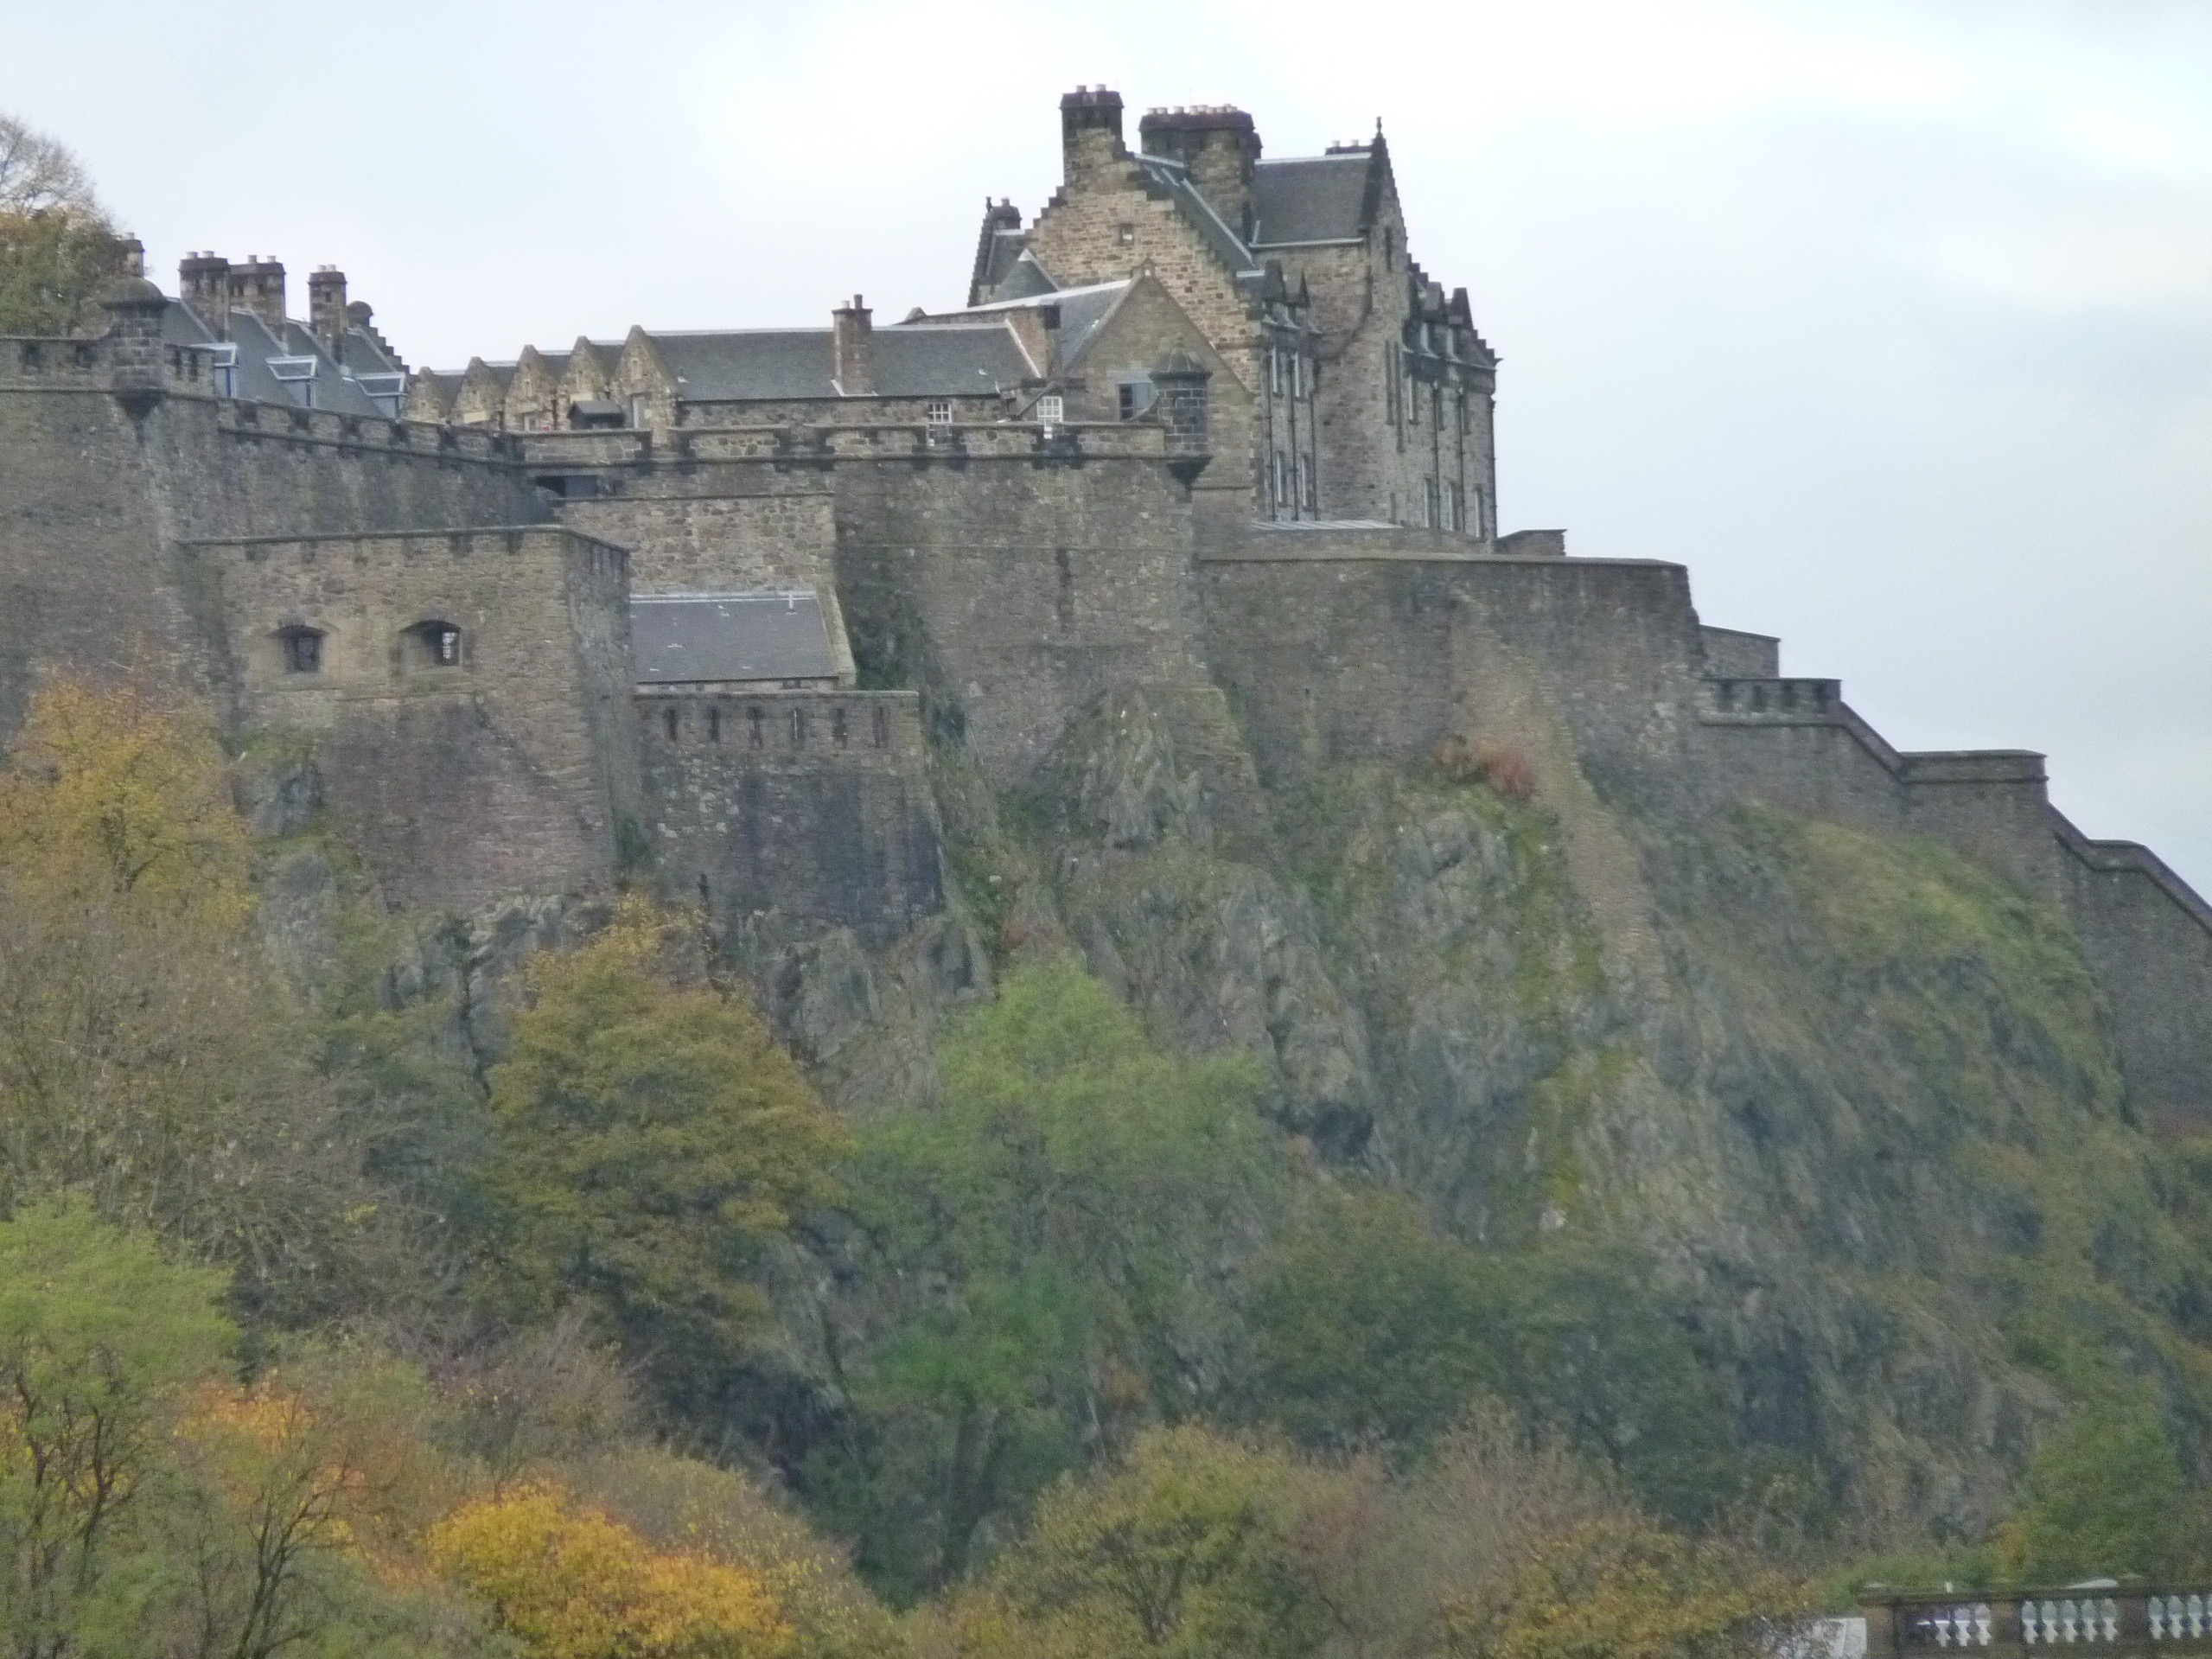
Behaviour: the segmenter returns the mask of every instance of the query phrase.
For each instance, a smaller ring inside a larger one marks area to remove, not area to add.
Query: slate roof
[[[1369,212],[1373,151],[1362,150],[1330,155],[1259,162],[1253,175],[1254,246],[1258,247],[1355,239],[1364,234]]]
[[[1068,289],[1050,290],[1016,298],[1003,299],[897,325],[897,332],[961,328],[964,320],[985,321],[1017,310],[1054,305],[1061,312],[1050,371],[1062,372],[1077,359],[1132,285],[1131,278]]]
[[[812,590],[634,595],[630,601],[634,660],[638,684],[779,682],[794,680],[835,679],[839,668],[817,596]]]
[[[229,341],[236,348],[230,391],[233,397],[252,401],[322,408],[350,414],[374,416],[396,414],[405,381],[371,382],[383,389],[373,398],[354,376],[405,373],[375,341],[359,329],[348,329],[346,338],[347,363],[342,369],[304,326],[290,320],[274,331],[254,312],[234,309],[229,316]],[[189,306],[171,299],[163,314],[163,337],[167,343],[204,346],[219,344],[213,331]],[[281,378],[270,363],[271,358],[296,360],[286,368],[290,378]],[[312,374],[302,373],[311,361]],[[313,386],[311,405],[307,387]]]
[[[679,378],[679,397],[687,403],[833,398],[832,332],[826,329],[654,334],[650,336],[671,373]],[[902,397],[987,395],[1030,377],[1030,366],[1006,322],[992,321],[925,329],[880,329],[871,334],[871,366],[876,394]]]
[[[1202,239],[1230,271],[1240,275],[1256,270],[1258,265],[1250,248],[1190,182],[1183,163],[1164,157],[1144,154],[1131,157],[1145,172],[1153,187],[1163,191],[1198,233]]]

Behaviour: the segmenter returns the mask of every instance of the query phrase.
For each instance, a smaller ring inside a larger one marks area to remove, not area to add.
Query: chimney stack
[[[1061,99],[1063,143],[1063,181],[1069,187],[1087,183],[1129,156],[1122,137],[1123,99],[1109,88],[1080,86]]]
[[[226,258],[209,252],[188,253],[179,265],[179,296],[220,341],[228,339],[231,298],[230,265]]]
[[[233,306],[254,313],[273,334],[281,335],[286,315],[286,276],[284,265],[276,259],[250,256],[245,265],[231,267],[230,276]]]
[[[1194,185],[1238,235],[1248,241],[1253,234],[1253,179],[1262,149],[1252,116],[1230,105],[1151,110],[1139,123],[1143,152],[1178,161],[1185,165]]]
[[[309,318],[310,330],[335,361],[343,362],[342,348],[347,321],[347,283],[343,272],[333,265],[322,265],[311,273],[309,281]]]
[[[872,370],[872,314],[857,294],[849,305],[838,308],[832,312],[833,380],[843,396],[871,395],[875,389]]]

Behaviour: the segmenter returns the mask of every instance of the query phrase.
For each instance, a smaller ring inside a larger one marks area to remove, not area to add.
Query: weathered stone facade
[[[1772,638],[1700,625],[1681,566],[1566,557],[1560,532],[1497,533],[1491,436],[1495,364],[1462,292],[1447,295],[1413,266],[1383,141],[1272,163],[1239,111],[1156,112],[1129,152],[1116,94],[1087,88],[1061,101],[1064,186],[1031,226],[1006,202],[988,210],[965,304],[880,329],[856,297],[822,330],[647,335],[411,378],[403,420],[377,412],[392,355],[329,271],[316,274],[309,325],[284,318],[281,266],[194,256],[180,304],[140,280],[118,288],[102,339],[0,341],[0,736],[15,725],[41,666],[153,667],[220,704],[239,734],[283,738],[391,903],[466,910],[516,893],[590,892],[628,870],[759,936],[842,931],[882,946],[946,906],[932,753],[1014,793],[1046,778],[1070,734],[1131,699],[1194,716],[1193,741],[1218,771],[1278,787],[1346,757],[1426,764],[1446,739],[1490,739],[1533,753],[1545,775],[1661,823],[1691,823],[1739,801],[1949,843],[2072,921],[2103,983],[2131,1083],[2145,1112],[2212,1120],[2212,910],[2144,848],[2087,840],[2049,806],[2039,755],[1896,753],[1849,709],[1835,681],[1782,678]],[[820,616],[819,661],[775,681],[639,668],[628,631],[637,605],[757,602],[772,593]]]

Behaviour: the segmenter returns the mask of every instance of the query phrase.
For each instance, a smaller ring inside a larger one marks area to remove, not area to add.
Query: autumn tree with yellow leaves
[[[492,1606],[497,1628],[518,1638],[531,1659],[773,1659],[788,1649],[794,1634],[756,1576],[698,1553],[653,1549],[636,1532],[600,1509],[576,1503],[554,1484],[532,1484],[466,1504],[430,1529],[428,1541],[431,1559]]]

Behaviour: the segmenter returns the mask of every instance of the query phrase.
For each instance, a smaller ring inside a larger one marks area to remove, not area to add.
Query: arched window
[[[284,670],[290,673],[310,674],[319,673],[322,664],[323,633],[312,628],[296,626],[279,630],[278,638]]]
[[[417,623],[406,630],[403,649],[410,667],[451,667],[462,666],[462,634],[457,626],[442,620],[431,619]]]

